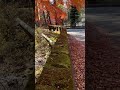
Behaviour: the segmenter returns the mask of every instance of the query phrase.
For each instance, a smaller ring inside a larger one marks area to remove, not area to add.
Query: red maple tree
[[[52,3],[48,0],[35,0],[35,21],[40,23],[40,25],[42,21],[43,22],[46,24],[62,24],[62,22],[65,18],[66,20],[67,14],[65,11],[58,7],[58,5],[62,5],[64,8],[64,3],[66,3],[62,0],[56,0],[58,1],[54,0],[53,1],[53,3]],[[69,6],[75,6],[79,11],[83,6],[84,8],[85,2],[84,0],[83,0],[67,0],[66,4],[68,9],[69,8],[71,7]],[[41,17],[42,15],[43,19]],[[55,21],[54,22],[54,23],[51,22]]]

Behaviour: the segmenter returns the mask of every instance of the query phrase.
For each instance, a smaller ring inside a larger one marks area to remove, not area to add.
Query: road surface
[[[86,8],[86,20],[90,22],[99,27],[104,28],[104,29],[106,33],[110,33],[111,35],[111,33],[115,35],[115,34],[119,35],[118,34],[120,35],[120,7],[95,7],[93,8]]]
[[[86,19],[89,23],[86,24],[86,59],[85,57],[86,63],[85,62],[86,71],[86,88],[92,90],[120,90],[120,71],[119,73],[120,67],[120,46],[120,24],[120,8],[113,7],[96,7],[94,8],[90,8],[86,10]],[[101,33],[99,32],[100,30],[101,32]]]
[[[120,7],[97,7],[93,8],[86,8],[86,21],[90,22],[91,23],[97,27],[100,28],[99,30],[104,33],[108,35],[112,42],[114,47],[119,47],[120,45],[120,38],[119,40],[120,36]]]
[[[76,38],[76,40],[77,40],[83,43],[84,45],[85,43],[85,29],[67,29],[67,33],[72,36]]]

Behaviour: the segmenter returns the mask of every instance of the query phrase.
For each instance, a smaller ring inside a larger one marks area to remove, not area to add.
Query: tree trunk
[[[47,24],[45,14],[44,10],[43,13],[43,14],[45,25],[46,27]]]
[[[50,24],[52,24],[49,11],[47,11],[48,13],[48,17]]]

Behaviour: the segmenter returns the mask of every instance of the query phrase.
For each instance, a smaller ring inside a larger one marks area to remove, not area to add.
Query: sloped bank
[[[53,46],[51,50],[51,54],[48,59],[46,63],[42,73],[40,77],[39,79],[38,77],[38,82],[36,84],[36,90],[73,90],[73,86],[72,73],[71,65],[68,49],[67,35],[66,30],[63,30],[54,46]]]
[[[37,82],[37,78],[39,78],[42,72],[44,66],[51,52],[51,46],[49,41],[46,40],[49,39],[52,43],[56,42],[57,38],[57,37],[60,35],[49,31],[46,29],[37,28],[35,31],[35,82]],[[43,35],[45,36],[42,36]]]

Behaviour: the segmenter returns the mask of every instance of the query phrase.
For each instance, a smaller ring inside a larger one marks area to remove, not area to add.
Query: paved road
[[[67,33],[70,35],[75,37],[76,39],[77,40],[83,42],[84,45],[85,41],[85,29],[67,29]]]
[[[119,82],[120,78],[119,73],[120,75],[119,69],[119,65],[120,61],[119,58],[120,52],[119,54],[120,47],[119,49],[120,43],[120,39],[119,41],[120,35],[120,8],[113,7],[115,8],[109,7],[98,7],[100,8],[94,7],[96,8],[90,8],[86,10],[86,20],[87,20],[96,26],[102,29],[98,29],[104,32],[109,34],[105,34],[108,35],[107,37],[98,33],[96,29],[91,26],[92,27],[87,27],[86,32],[86,37],[87,35],[86,41],[87,45],[86,50],[87,57],[86,58],[87,63],[86,64],[86,68],[89,70],[86,70],[86,77],[89,82],[91,82],[90,86],[88,83],[86,86],[88,88],[93,88],[96,90],[120,90],[120,80]]]
[[[120,7],[96,7],[94,8],[86,8],[86,20],[93,23],[94,24],[99,27],[104,28],[105,32],[107,33],[111,33],[115,35],[118,34],[116,35],[120,35]]]
[[[110,37],[108,38],[112,40],[110,41],[115,44],[112,45],[115,47],[119,47],[120,45],[120,38],[119,40],[120,36],[120,7],[97,7],[93,8],[87,8],[86,11],[86,19],[89,23],[90,22],[96,26],[97,27],[102,29],[99,30],[105,33]]]

